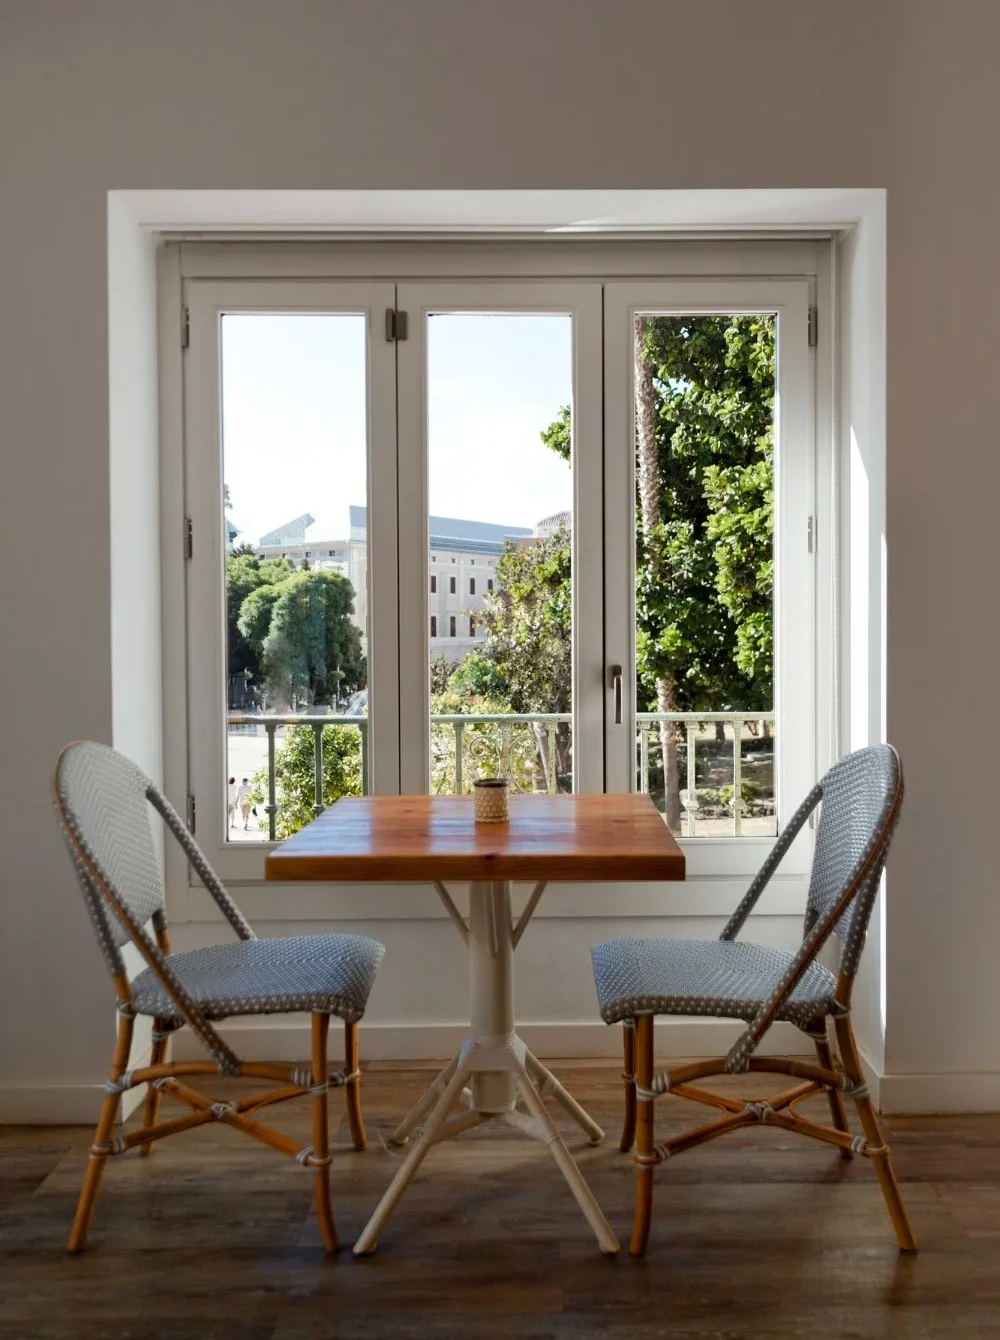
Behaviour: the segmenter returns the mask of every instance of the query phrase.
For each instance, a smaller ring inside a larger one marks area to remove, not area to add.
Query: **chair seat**
[[[207,1019],[220,1019],[232,1016],[295,1012],[326,1012],[353,1023],[362,1017],[385,946],[371,938],[344,934],[242,940],[169,955],[167,961]],[[183,1017],[157,978],[148,968],[132,982],[132,1007],[136,1013],[174,1019]]]
[[[591,951],[601,1016],[609,1025],[645,1012],[660,1015],[702,1015],[750,1021],[764,1002],[770,998],[794,957],[783,950],[740,941],[626,938],[603,943]],[[805,1027],[814,1019],[829,1014],[836,990],[836,977],[822,965],[814,962],[775,1017]]]

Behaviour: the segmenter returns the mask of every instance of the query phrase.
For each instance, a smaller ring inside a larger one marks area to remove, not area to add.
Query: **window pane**
[[[775,317],[771,315],[640,315],[635,322],[636,474],[636,626],[637,784],[651,794],[674,832],[692,837],[776,833],[773,675]]]
[[[458,568],[445,593],[430,596],[432,612],[448,615],[451,638],[431,641],[431,789],[435,793],[469,792],[477,776],[507,776],[515,792],[548,792],[572,789],[572,667],[571,572],[572,488],[570,437],[573,343],[572,317],[546,313],[444,313],[428,317],[429,529],[432,555]],[[474,569],[485,567],[490,575],[477,584]]]
[[[341,795],[361,793],[367,769],[366,502],[367,497],[366,318],[351,314],[224,314],[221,335],[228,722],[226,746],[227,840],[251,843],[289,835]],[[269,751],[273,751],[274,788],[270,784]]]

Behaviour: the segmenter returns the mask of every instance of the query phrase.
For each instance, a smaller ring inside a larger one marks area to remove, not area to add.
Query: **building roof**
[[[314,523],[315,518],[310,513],[306,513],[283,524],[271,532],[261,536],[259,542],[259,546],[276,546],[284,544],[299,544],[305,542],[305,530]]]
[[[431,547],[464,551],[467,544],[485,544],[496,546],[490,552],[502,552],[506,540],[529,537],[533,534],[531,528],[506,525],[463,519],[441,517],[432,515],[429,519]],[[350,506],[350,524],[352,528],[366,529],[366,508],[361,506]]]

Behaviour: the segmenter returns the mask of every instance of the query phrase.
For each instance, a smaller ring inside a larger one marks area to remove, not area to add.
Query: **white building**
[[[549,518],[535,529],[460,519],[431,516],[429,555],[429,633],[431,658],[444,654],[449,660],[460,661],[470,648],[485,641],[485,633],[478,618],[485,596],[493,590],[496,564],[508,543],[520,543],[536,534],[549,534],[541,526],[553,526],[559,518]],[[308,512],[261,536],[257,549],[259,559],[287,558],[300,567],[305,560],[316,570],[341,572],[351,583],[356,593],[354,618],[366,651],[367,601],[367,520],[365,507],[350,506],[350,536],[346,539],[308,539],[306,533],[315,521]]]

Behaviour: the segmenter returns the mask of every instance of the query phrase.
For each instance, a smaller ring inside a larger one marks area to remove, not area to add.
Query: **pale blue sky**
[[[246,540],[256,544],[260,535],[307,511],[316,518],[309,539],[340,539],[348,536],[348,506],[365,502],[365,356],[364,317],[347,315],[281,314],[231,314],[223,318],[223,409],[225,469],[232,505],[230,516]],[[571,507],[571,469],[540,444],[539,433],[572,398],[572,330],[569,316],[448,314],[430,317],[428,334],[430,511],[435,514],[530,527],[545,516]]]

